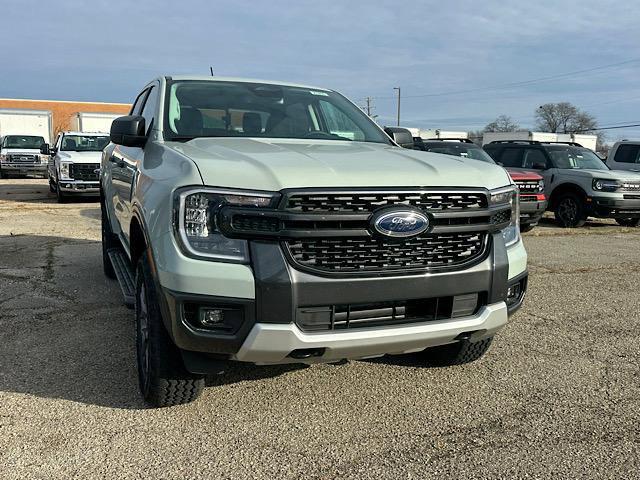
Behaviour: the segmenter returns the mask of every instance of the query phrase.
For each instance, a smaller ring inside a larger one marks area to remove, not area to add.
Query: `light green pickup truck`
[[[136,307],[138,380],[146,402],[155,407],[190,402],[203,390],[205,374],[222,372],[229,360],[262,364],[331,362],[413,352],[426,363],[444,365],[465,363],[483,356],[494,336],[522,304],[527,285],[526,253],[518,231],[518,193],[506,171],[497,165],[400,148],[402,130],[388,134],[341,94],[318,87],[230,78],[166,76],[151,81],[138,96],[129,115],[113,121],[110,143],[104,151],[100,176],[104,269],[106,276],[119,279],[127,305]]]

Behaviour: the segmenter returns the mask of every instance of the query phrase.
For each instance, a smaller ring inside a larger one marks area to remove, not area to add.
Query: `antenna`
[[[213,68],[214,67],[210,66],[210,70],[211,76],[214,76],[214,73]]]

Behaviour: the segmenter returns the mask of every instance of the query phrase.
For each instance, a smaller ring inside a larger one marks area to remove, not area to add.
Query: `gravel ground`
[[[99,237],[99,208],[96,202],[78,201],[58,206],[43,180],[0,180],[0,478],[308,478],[637,478],[640,467],[640,344],[639,233],[605,221],[589,223],[585,229],[567,231],[556,229],[549,221],[524,237],[530,256],[530,288],[526,303],[481,361],[458,368],[426,368],[411,356],[310,367],[267,367],[235,366],[226,376],[211,378],[203,396],[194,404],[159,410],[145,409],[138,396],[134,359],[133,313],[123,306],[118,285],[102,276]]]

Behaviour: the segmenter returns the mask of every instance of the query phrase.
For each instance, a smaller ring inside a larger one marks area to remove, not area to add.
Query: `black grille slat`
[[[540,193],[539,189],[539,185],[537,181],[515,181],[518,187],[521,194],[535,194]]]
[[[100,164],[86,164],[74,163],[69,166],[69,171],[70,177],[75,180],[84,181],[99,181],[99,174],[95,171],[100,168]]]
[[[370,194],[364,193],[342,194],[338,193],[317,195],[309,194],[293,194],[288,197],[285,206],[286,211],[309,213],[371,212],[387,206],[410,206],[425,210],[438,211],[465,210],[487,208],[487,202],[486,195],[482,193],[468,192],[461,193],[445,192],[423,192],[417,193],[409,192],[407,193],[382,193]]]
[[[400,242],[371,237],[337,238],[315,238],[296,240],[285,242],[294,262],[308,268],[333,273],[367,272],[385,270],[452,267],[470,262],[484,254],[487,234],[483,233],[455,233],[453,234],[430,235],[410,239]]]

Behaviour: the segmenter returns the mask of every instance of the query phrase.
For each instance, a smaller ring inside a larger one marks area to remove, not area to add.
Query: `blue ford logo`
[[[386,236],[395,237],[407,237],[416,236],[427,230],[429,226],[429,220],[427,216],[415,210],[398,210],[388,211],[388,210],[379,213],[372,218],[373,227],[377,232]]]

